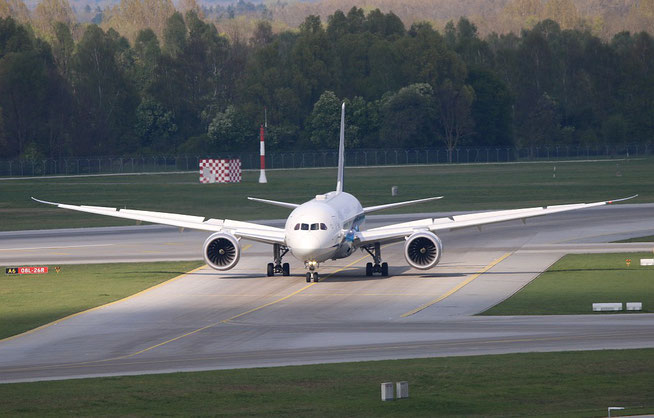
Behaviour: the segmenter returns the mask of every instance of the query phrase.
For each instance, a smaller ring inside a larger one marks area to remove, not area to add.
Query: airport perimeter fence
[[[460,147],[453,150],[450,156],[447,150],[443,148],[399,149],[355,149],[346,151],[346,162],[348,166],[375,166],[398,165],[482,163],[552,160],[589,159],[603,159],[648,156],[652,154],[652,147],[648,144],[634,144],[620,147],[598,146],[548,146],[524,148],[500,147]],[[199,160],[205,158],[241,158],[242,169],[259,169],[259,153],[242,153],[234,152],[208,156],[204,155],[117,157],[108,156],[34,160],[0,160],[0,177],[22,177],[64,175],[113,174],[147,173],[192,171],[199,171]],[[336,167],[338,160],[338,152],[333,150],[325,151],[274,152],[266,154],[266,168],[272,169]]]

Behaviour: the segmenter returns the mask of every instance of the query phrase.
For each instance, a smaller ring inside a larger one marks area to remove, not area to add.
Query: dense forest
[[[563,29],[554,20],[545,19],[518,33],[480,35],[476,26],[466,18],[448,22],[441,31],[424,21],[406,26],[396,14],[352,8],[346,13],[337,10],[323,21],[316,14],[306,17],[297,30],[274,31],[270,21],[258,20],[249,39],[219,32],[192,0],[185,1],[184,14],[159,8],[165,1],[148,0],[151,23],[139,29],[118,24],[106,29],[94,24],[76,25],[58,18],[56,6],[41,26],[16,18],[0,18],[0,158],[59,158],[68,156],[209,153],[257,149],[257,130],[267,114],[269,150],[336,147],[340,102],[347,102],[347,143],[351,148],[410,147],[507,146],[648,143],[654,138],[654,41],[648,33],[619,32],[606,42],[588,29]],[[61,6],[63,0],[50,0]]]

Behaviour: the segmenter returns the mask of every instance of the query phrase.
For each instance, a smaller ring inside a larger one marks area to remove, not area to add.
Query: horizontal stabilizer
[[[443,196],[439,196],[437,197],[433,197],[415,200],[400,202],[381,205],[374,206],[363,208],[364,213],[368,213],[376,211],[394,208],[406,206],[426,202],[436,200],[443,198]]]
[[[290,203],[278,201],[264,199],[251,197],[248,197],[249,200],[255,201],[272,205],[293,209],[298,208],[299,204]]]

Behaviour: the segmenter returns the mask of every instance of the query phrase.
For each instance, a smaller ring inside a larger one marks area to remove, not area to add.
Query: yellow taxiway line
[[[401,315],[401,319],[415,314],[441,301],[450,296],[474,280],[511,255],[513,253],[507,253],[499,258],[493,261],[481,270],[471,276],[441,296],[418,307],[412,310]]]
[[[170,339],[130,354],[112,359],[125,359],[130,358],[173,342],[221,324],[225,324],[229,322],[255,312],[284,301],[292,297],[317,284],[315,281],[287,295],[270,302],[261,305],[223,320],[221,320]],[[346,269],[356,263],[368,257],[368,254],[339,269],[332,272],[320,280],[321,281],[326,280],[334,274]]]

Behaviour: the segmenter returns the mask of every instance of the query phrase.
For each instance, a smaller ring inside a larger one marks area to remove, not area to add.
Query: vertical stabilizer
[[[345,102],[342,105],[340,132],[339,150],[338,159],[338,166],[337,183],[336,192],[343,192],[344,172],[345,155],[344,150],[344,128],[345,106]]]

